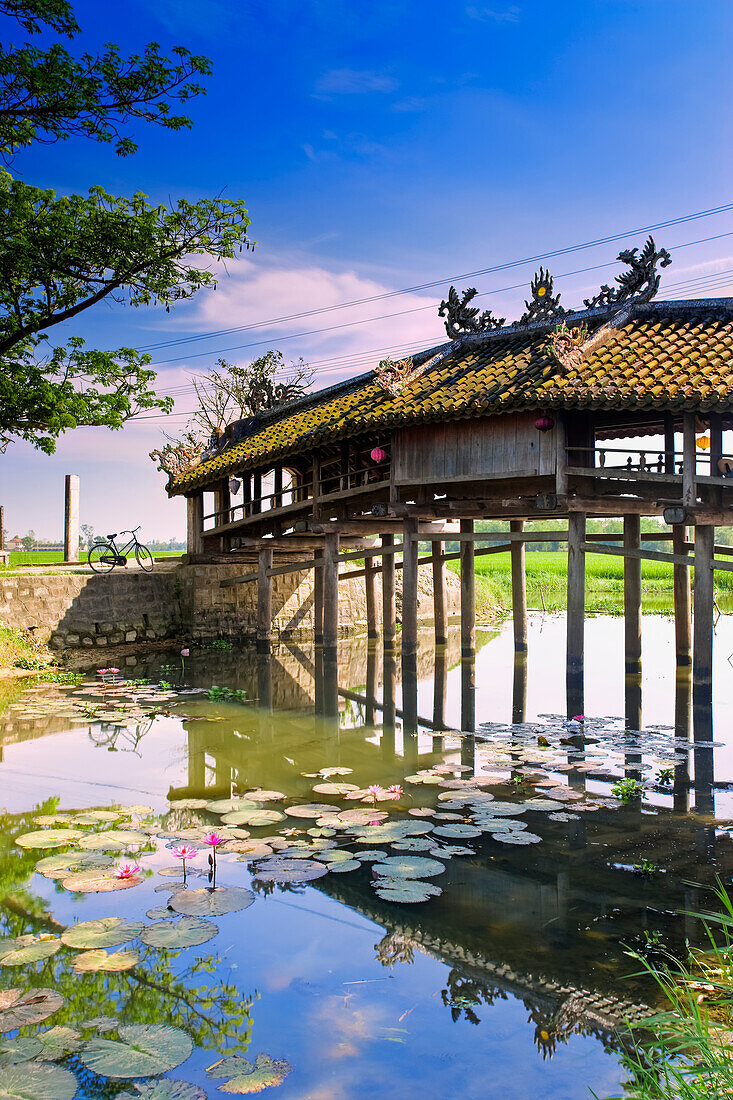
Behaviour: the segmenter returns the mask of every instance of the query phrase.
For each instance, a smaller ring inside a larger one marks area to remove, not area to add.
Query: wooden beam
[[[516,478],[525,478],[536,477],[538,472],[536,468],[528,468],[514,471],[505,471],[494,473],[476,473],[445,476],[441,478],[434,475],[421,477],[395,478],[395,485],[401,488],[418,487],[444,484],[467,483],[480,484],[484,482],[503,481],[510,481]]]
[[[567,599],[567,663],[568,697],[576,698],[582,694],[584,659],[585,576],[585,534],[586,518],[584,513],[573,513],[570,518],[568,552]],[[608,548],[611,552],[618,553],[620,548]]]
[[[674,564],[673,576],[676,666],[689,666],[691,661],[691,584],[689,560],[685,552],[688,548],[688,529],[683,525],[674,525],[673,530],[673,550],[675,555],[688,560]]]
[[[461,609],[461,652],[463,657],[473,656],[475,649],[475,580],[473,535],[473,520],[463,518],[460,522],[462,540],[460,553]]]
[[[383,616],[383,641],[385,649],[394,650],[396,635],[395,569],[393,549],[394,545],[394,536],[390,533],[385,533],[382,537],[382,545],[385,551],[382,562]]]
[[[324,547],[323,589],[323,642],[324,650],[335,650],[338,643],[339,613],[338,584],[338,565],[337,561],[339,536],[335,534],[330,534],[326,536]]]
[[[514,641],[514,648],[516,653],[527,653],[527,607],[525,557],[525,542],[513,541],[511,545],[512,608]],[[524,527],[524,521],[520,520],[512,520],[509,525],[512,535],[522,535]]]
[[[272,624],[272,580],[269,574],[272,564],[272,550],[268,548],[262,548],[259,552],[258,577],[257,632],[257,648],[261,650],[267,650],[270,644]]]
[[[445,559],[441,552],[439,543],[433,543],[431,555],[433,588],[434,620],[435,644],[441,646],[447,644],[447,616]]]
[[[187,497],[187,553],[192,554],[201,554],[204,548],[203,541],[203,494],[200,490]]]
[[[686,506],[694,505],[696,499],[695,473],[696,469],[695,434],[695,414],[686,412],[683,416],[683,462],[682,485],[682,503]]]
[[[705,701],[709,696],[712,684],[713,617],[714,611],[713,559],[714,526],[698,526],[695,530],[694,614],[693,659],[693,697],[696,702]]]
[[[628,675],[635,675],[641,672],[641,559],[630,556],[628,552],[641,549],[641,521],[639,515],[629,515],[624,518],[624,608],[625,630],[625,670]]]
[[[365,559],[365,567],[364,571],[365,581],[365,596],[368,638],[373,639],[378,637],[376,585],[377,576],[374,564],[370,556]]]
[[[569,491],[568,480],[567,443],[567,427],[564,413],[560,412],[557,416],[555,433],[556,437],[556,477],[555,481],[556,493],[559,497],[566,497]]]
[[[584,542],[582,548],[586,552],[590,552],[623,557],[631,559],[667,562],[673,564],[683,564],[690,561],[685,555],[668,554],[664,552],[615,546],[608,546],[600,544]]]
[[[417,650],[418,555],[417,524],[414,519],[406,518],[404,522],[403,551],[402,623],[402,656],[413,656]]]
[[[493,546],[474,549],[474,557],[490,554],[505,553],[510,551],[512,544],[506,543]],[[361,578],[364,574],[364,570],[351,570],[340,574],[340,580]],[[440,561],[447,562],[460,559],[460,552],[439,554]],[[422,555],[418,557],[418,568],[433,563],[432,553],[429,555]],[[394,568],[398,571],[402,569],[402,561],[397,561]],[[374,566],[374,570],[377,574],[382,572],[382,566]],[[395,550],[402,550],[401,545],[397,545]],[[421,537],[418,536],[418,543]]]

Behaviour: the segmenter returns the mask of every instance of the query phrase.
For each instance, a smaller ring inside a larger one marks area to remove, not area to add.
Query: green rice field
[[[12,569],[21,566],[39,566],[61,562],[65,559],[62,550],[49,550],[47,551],[10,551],[8,567]],[[153,550],[152,553],[154,557],[180,557],[183,551],[167,551]],[[80,562],[86,562],[86,551],[80,553]]]

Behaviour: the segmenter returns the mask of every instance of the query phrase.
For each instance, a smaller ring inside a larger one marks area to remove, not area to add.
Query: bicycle
[[[136,533],[141,527],[132,530],[128,530],[106,536],[106,540],[95,542],[88,551],[88,563],[93,571],[97,573],[108,573],[117,565],[126,565],[128,555],[133,549],[138,564],[145,572],[151,572],[155,564],[151,553],[148,548],[138,541]],[[119,550],[114,540],[125,534],[129,534],[133,537]]]

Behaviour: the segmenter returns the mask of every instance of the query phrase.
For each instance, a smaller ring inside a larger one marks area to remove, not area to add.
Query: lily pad
[[[170,1071],[188,1059],[193,1049],[193,1044],[189,1036],[180,1029],[166,1025],[128,1025],[119,1027],[119,1041],[92,1038],[79,1055],[84,1065],[90,1070],[102,1076],[117,1079],[124,1079],[156,1075]]]
[[[423,877],[431,878],[443,873],[446,869],[444,864],[436,859],[418,856],[392,856],[373,866],[373,871],[383,876],[394,878],[404,878],[419,879]]]
[[[135,887],[143,881],[142,877],[136,875],[131,877],[123,878],[118,877],[113,873],[102,869],[97,871],[91,870],[74,874],[62,880],[62,886],[71,892],[92,893],[110,892]]]
[[[123,950],[109,953],[102,949],[82,952],[75,957],[72,965],[74,970],[80,973],[93,972],[120,972],[132,969],[139,961],[140,957],[137,951],[131,950]]]
[[[119,1022],[116,1018],[106,1015],[101,1015],[83,1022],[80,1026],[85,1029],[93,1029],[101,1033],[105,1033],[117,1029]]]
[[[109,854],[101,852],[87,852],[73,851],[42,858],[35,866],[35,871],[52,880],[63,879],[74,871],[89,867],[110,867],[114,865],[116,859]]]
[[[273,853],[272,847],[268,844],[254,840],[248,841],[234,841],[227,845],[227,851],[237,853],[244,861],[248,861],[269,856]]]
[[[359,869],[361,866],[361,862],[356,859],[349,860],[333,863],[328,865],[328,870],[332,873],[344,873]]]
[[[430,807],[413,807],[408,810],[408,814],[417,817],[430,817],[434,815],[436,811]]]
[[[399,840],[395,840],[392,844],[393,849],[397,851],[410,851],[417,852],[430,850],[435,842],[431,838],[425,837],[407,837]]]
[[[67,1069],[52,1065],[28,1063],[0,1067],[0,1096],[5,1100],[73,1100],[77,1093],[78,1083],[76,1076]]]
[[[37,935],[29,934],[22,936],[0,940],[0,966],[19,966],[28,965],[55,955],[62,945],[59,936],[48,934]]]
[[[250,800],[257,803],[272,801],[279,801],[283,800],[287,797],[283,792],[271,790],[256,789],[247,792],[246,797]]]
[[[212,813],[217,814],[225,814],[233,812],[258,809],[256,803],[247,798],[235,798],[216,800],[205,803],[205,808]]]
[[[108,917],[79,923],[68,928],[62,933],[61,938],[64,944],[70,947],[85,950],[104,948],[124,944],[139,936],[144,926],[142,921],[128,921],[122,917]]]
[[[155,923],[145,928],[140,937],[143,943],[151,947],[172,950],[176,950],[199,945],[207,942],[219,933],[219,928],[215,923],[195,916],[182,916],[177,921],[165,920]]]
[[[245,888],[220,886],[213,889],[205,887],[193,890],[183,890],[173,895],[169,901],[169,907],[179,913],[192,916],[210,917],[243,910],[253,904],[255,897],[253,892]]]
[[[275,1061],[268,1055],[258,1053],[254,1065],[246,1058],[235,1056],[227,1057],[207,1068],[207,1075],[212,1078],[230,1078],[225,1084],[219,1087],[219,1091],[236,1095],[252,1094],[281,1084],[293,1067],[285,1061]]]
[[[17,1036],[13,1039],[6,1039],[0,1043],[0,1066],[19,1063],[39,1058],[43,1050],[43,1044],[39,1037]]]
[[[313,789],[314,793],[337,796],[341,796],[360,789],[356,785],[348,783],[339,783],[327,782],[314,785]]]
[[[445,845],[441,848],[431,848],[429,853],[433,856],[444,859],[451,858],[455,856],[460,856],[475,855],[475,850],[467,847],[456,845]]]
[[[411,820],[387,822],[383,824],[374,826],[357,826],[349,828],[348,832],[355,835],[355,843],[377,844],[388,843],[410,836],[429,834],[432,830],[432,824],[410,819]]]
[[[56,848],[73,844],[83,836],[81,830],[67,829],[44,829],[23,834],[15,839],[15,843],[20,847],[33,849]]]
[[[54,1061],[78,1050],[83,1045],[83,1041],[79,1033],[71,1028],[63,1026],[54,1026],[40,1033],[34,1037],[41,1045],[40,1059]]]
[[[330,863],[346,862],[356,858],[355,854],[345,849],[332,849],[320,853],[319,857],[322,861]]]
[[[0,1034],[40,1022],[59,1010],[64,1004],[64,999],[57,991],[46,988],[39,988],[23,991],[18,989],[0,990]]]
[[[116,830],[107,830],[85,836],[79,841],[79,848],[86,849],[120,851],[135,845],[148,843],[150,838],[147,834],[137,830],[128,830],[118,829]]]
[[[330,804],[314,803],[306,803],[308,804],[295,805],[287,807],[285,811],[288,816],[299,818],[319,818],[323,816],[337,812],[337,808]]]
[[[376,888],[377,895],[384,900],[405,904],[418,903],[427,901],[434,896],[439,896],[443,891],[432,883],[422,882],[415,879],[389,879],[381,880]]]
[[[354,853],[354,858],[362,862],[379,862],[387,858],[388,858],[386,851],[374,849],[370,849]]]
[[[197,809],[210,808],[211,804],[206,799],[198,798],[184,798],[179,800],[170,801],[170,811],[174,812],[178,810],[191,809]]]
[[[276,857],[259,863],[256,872],[258,880],[279,883],[307,882],[319,878],[328,873],[329,868],[321,862],[305,859],[294,859],[283,857]]]
[[[72,820],[72,824],[91,825],[114,822],[122,816],[119,811],[101,810],[92,810],[76,816]]]
[[[508,832],[498,832],[492,835],[494,839],[504,844],[521,845],[528,845],[541,842],[542,838],[540,836],[530,832],[519,832],[512,831]]]
[[[117,1100],[207,1100],[206,1093],[197,1085],[183,1081],[167,1078],[135,1085],[136,1091],[132,1093],[126,1092],[118,1095]]]
[[[242,811],[222,816],[222,822],[226,824],[239,825],[249,825],[253,827],[261,827],[279,822],[285,819],[285,814],[280,811],[264,809],[257,809],[250,811]]]

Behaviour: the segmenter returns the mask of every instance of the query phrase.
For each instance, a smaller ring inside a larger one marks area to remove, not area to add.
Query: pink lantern
[[[382,463],[388,458],[387,453],[383,449],[377,446],[372,449],[370,457],[376,464]]]
[[[539,431],[544,433],[552,429],[555,423],[553,418],[548,414],[541,414],[535,421],[535,428]]]

